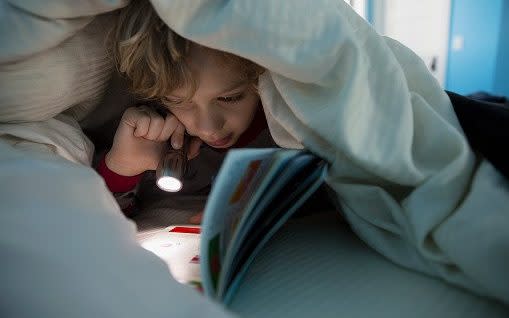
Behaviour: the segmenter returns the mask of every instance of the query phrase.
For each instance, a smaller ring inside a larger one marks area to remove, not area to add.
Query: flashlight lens
[[[182,182],[176,178],[168,176],[163,176],[165,177],[162,177],[157,180],[157,184],[162,190],[170,192],[176,192],[182,189]]]

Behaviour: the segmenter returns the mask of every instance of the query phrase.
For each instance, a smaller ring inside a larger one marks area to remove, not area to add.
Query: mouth
[[[212,141],[206,141],[207,144],[215,148],[224,148],[228,147],[233,137],[233,133],[231,133],[226,136],[226,137]]]

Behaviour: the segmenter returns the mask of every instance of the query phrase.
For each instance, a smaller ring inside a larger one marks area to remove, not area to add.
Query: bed
[[[72,316],[144,317],[308,316],[312,315],[357,317],[386,316],[508,317],[509,295],[509,230],[507,182],[492,166],[470,150],[447,97],[410,51],[390,39],[381,38],[341,1],[299,1],[290,11],[286,4],[269,1],[194,2],[192,6],[186,1],[151,1],[169,26],[192,40],[250,58],[271,70],[260,80],[260,90],[271,132],[280,146],[292,148],[306,147],[325,157],[334,167],[328,181],[343,212],[310,206],[302,215],[291,220],[275,237],[252,266],[229,310],[175,282],[162,261],[136,244],[136,233],[184,221],[192,210],[203,204],[204,197],[190,197],[178,203],[152,199],[132,221],[124,217],[103,181],[91,167],[94,154],[111,139],[117,114],[134,102],[107,53],[106,31],[114,19],[114,12],[128,1],[89,1],[77,3],[61,0],[44,2],[3,0],[0,39],[3,44],[0,57],[0,160],[1,192],[0,234],[1,258],[0,311],[4,317],[49,317]],[[404,155],[410,151],[415,157],[380,153],[360,129],[370,124],[376,135],[395,138]],[[310,88],[317,105],[323,105],[316,119],[332,118],[341,124],[333,133],[309,115],[309,103],[301,93]],[[443,139],[444,156],[428,156],[435,153],[428,140]],[[328,85],[337,81],[350,83],[334,93]],[[303,23],[310,12],[322,18],[319,22]],[[418,213],[432,204],[440,214]],[[407,200],[395,200],[396,193],[413,193]],[[421,135],[421,127],[429,124],[437,129]],[[316,26],[307,34],[297,30],[302,25]],[[412,152],[412,145],[425,145],[426,152]],[[432,187],[445,182],[448,186],[435,193]],[[357,117],[359,106],[370,118]],[[471,222],[483,210],[483,222]],[[343,106],[331,112],[330,101]],[[413,133],[397,134],[402,127]],[[377,110],[379,105],[386,105],[389,110]],[[341,29],[336,42],[330,39]],[[346,63],[339,73],[332,71]],[[359,121],[345,121],[353,115]]]

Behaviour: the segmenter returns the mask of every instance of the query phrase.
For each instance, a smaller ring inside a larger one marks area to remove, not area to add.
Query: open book
[[[205,294],[226,304],[230,302],[249,266],[262,248],[275,233],[318,188],[322,184],[326,170],[326,165],[321,159],[305,151],[272,148],[268,149],[241,149],[229,151],[215,180],[205,208],[201,229],[190,226],[173,226],[145,238],[141,242],[146,248],[152,250],[166,261],[176,279],[182,282],[200,286]],[[198,266],[196,260],[199,253],[199,275],[196,274]],[[150,249],[151,244],[159,246],[158,250]],[[169,248],[164,251],[164,245]]]

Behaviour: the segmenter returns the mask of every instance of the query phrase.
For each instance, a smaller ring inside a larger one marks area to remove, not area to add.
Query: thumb
[[[202,221],[203,216],[203,212],[200,212],[200,213],[193,215],[189,220],[191,224],[200,224]]]
[[[200,150],[200,146],[201,146],[203,142],[200,138],[194,137],[192,137],[189,143],[189,146],[187,156],[190,161],[192,159],[199,155]]]

